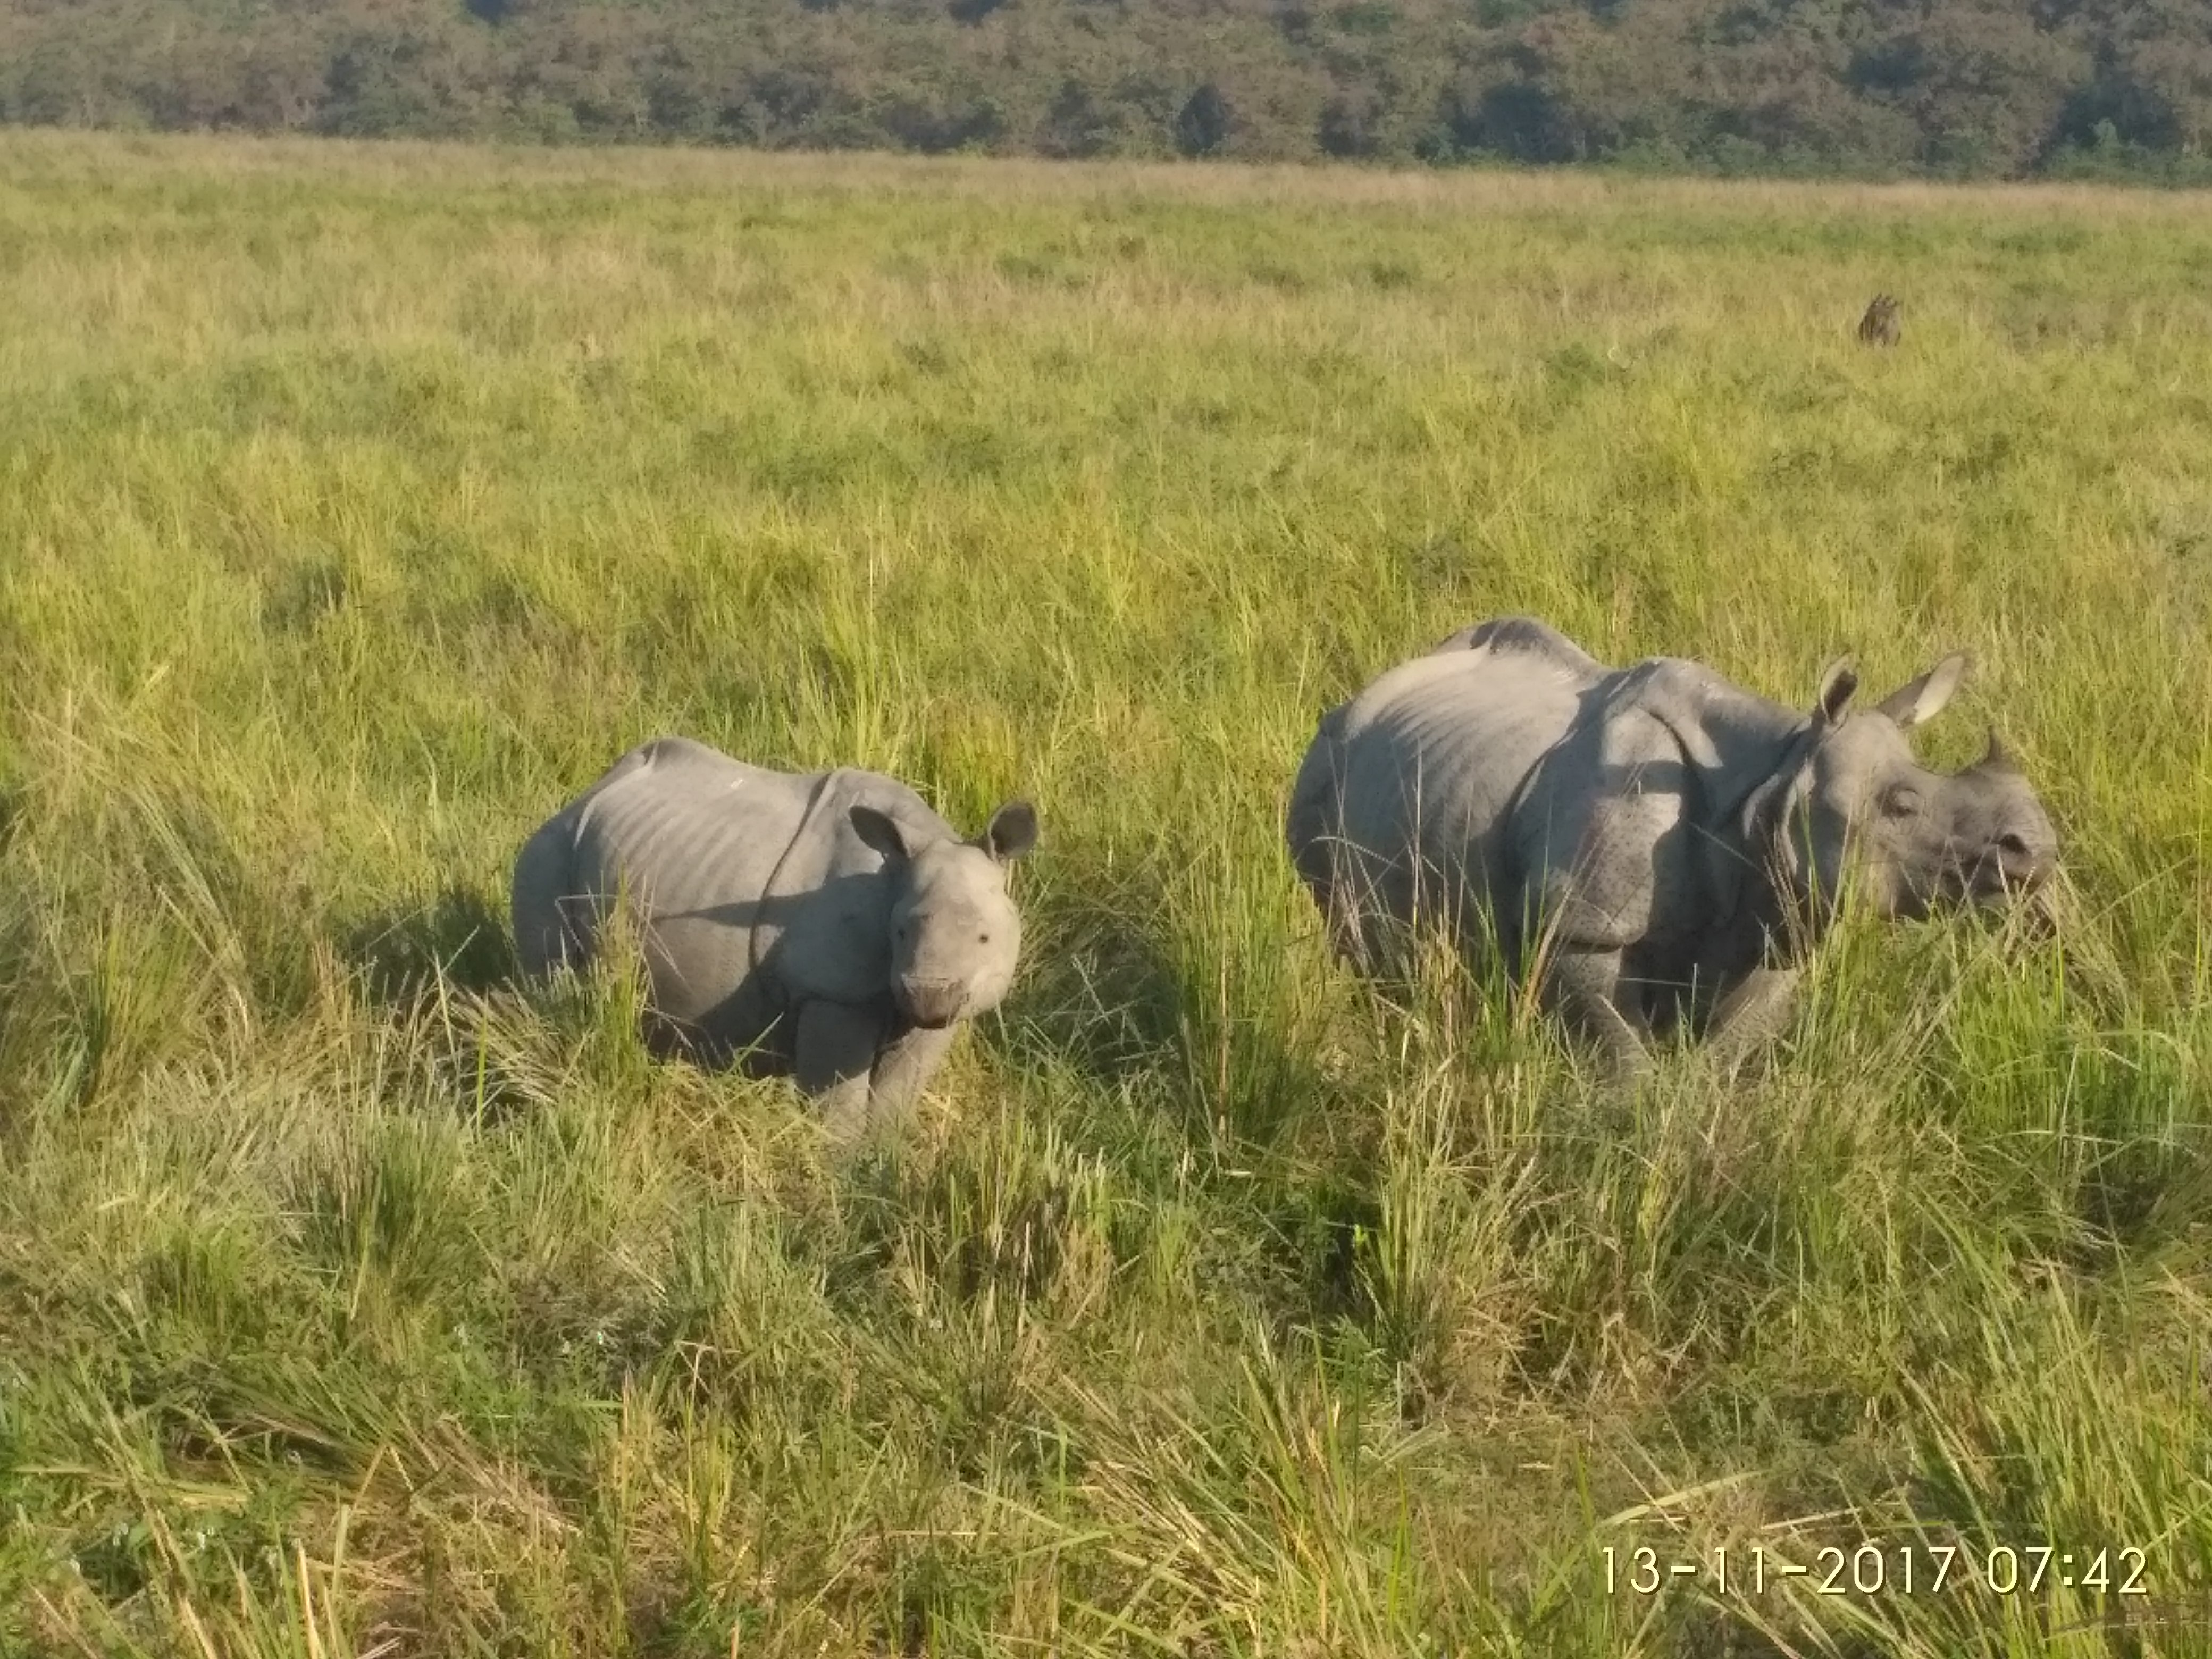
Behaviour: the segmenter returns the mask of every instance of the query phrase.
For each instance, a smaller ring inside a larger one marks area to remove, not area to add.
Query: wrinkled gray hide
[[[1392,968],[1407,923],[1440,928],[1471,953],[1492,939],[1511,977],[1539,975],[1546,1003],[1599,1042],[1618,1071],[1639,1069],[1653,1036],[1679,1025],[1738,1055],[1781,1028],[1803,954],[1828,928],[1847,868],[1855,890],[1886,915],[1915,918],[1945,902],[1990,902],[2040,886],[2057,867],[2057,838],[2034,793],[1992,738],[1983,762],[1949,776],[1916,765],[1905,733],[1948,702],[1966,665],[1954,654],[1869,710],[1846,710],[1856,678],[1842,661],[1830,666],[1809,714],[1743,691],[1700,664],[1664,657],[1609,670],[1544,623],[1512,617],[1467,628],[1325,714],[1294,784],[1285,816],[1289,849],[1340,954],[1369,973]]]
[[[1013,977],[1020,945],[1020,919],[1006,890],[1006,866],[1034,844],[1036,816],[1025,802],[1002,806],[981,836],[967,842],[901,781],[852,769],[799,776],[752,766],[683,738],[664,738],[634,749],[528,839],[515,863],[511,905],[520,958],[529,975],[586,963],[619,890],[639,928],[650,979],[647,1035],[658,1052],[684,1051],[712,1066],[743,1058],[756,1074],[793,1074],[842,1136],[905,1113],[948,1051],[960,1023],[997,1006]]]

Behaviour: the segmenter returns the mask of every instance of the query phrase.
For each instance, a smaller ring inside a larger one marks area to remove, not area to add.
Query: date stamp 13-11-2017
[[[2149,1596],[2152,1589],[2145,1550],[2133,1546],[1997,1546],[1988,1547],[1868,1541],[1851,1548],[1832,1546],[1818,1550],[1810,1563],[1791,1560],[1756,1545],[1713,1548],[1696,1555],[1671,1555],[1649,1547],[1604,1547],[1600,1553],[1606,1590],[1650,1596],[1671,1587],[1719,1596],[1765,1596],[1784,1586],[1820,1595],[1861,1598],[1968,1595],[2038,1597],[2062,1589],[2112,1596]]]

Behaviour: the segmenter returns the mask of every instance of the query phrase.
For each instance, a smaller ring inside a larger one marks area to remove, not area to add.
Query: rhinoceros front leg
[[[938,1029],[910,1028],[884,1048],[876,1060],[869,1110],[870,1126],[881,1128],[902,1121],[912,1112],[927,1083],[945,1060],[957,1034],[957,1025]]]
[[[1755,967],[1720,999],[1706,1027],[1706,1047],[1721,1064],[1731,1069],[1775,1040],[1787,1024],[1792,1012],[1798,972],[1796,969]]]
[[[1649,1028],[1626,973],[1626,953],[1620,951],[1576,951],[1562,950],[1547,965],[1541,994],[1546,1006],[1571,1026],[1596,1043],[1610,1075],[1617,1081],[1632,1081],[1650,1066]]]
[[[838,1141],[850,1141],[867,1127],[872,1073],[884,1031],[882,1017],[872,1012],[817,999],[802,1004],[798,1012],[793,1063],[794,1079],[800,1091],[816,1102],[829,1134]]]

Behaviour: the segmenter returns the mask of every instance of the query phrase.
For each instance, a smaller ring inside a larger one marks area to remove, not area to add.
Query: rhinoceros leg
[[[1723,1066],[1733,1067],[1778,1037],[1790,1017],[1798,976],[1796,969],[1756,967],[1722,997],[1708,1023],[1705,1034],[1706,1047]]]
[[[1311,884],[1323,919],[1323,933],[1334,955],[1354,971],[1370,975],[1380,975],[1385,965],[1381,939],[1382,919],[1371,906],[1365,913],[1347,888],[1348,883],[1341,874],[1335,879]]]
[[[884,1033],[882,1017],[872,1012],[815,999],[802,1005],[797,1017],[793,1076],[799,1090],[817,1103],[830,1135],[841,1141],[854,1139],[867,1127],[872,1074]]]
[[[1631,1080],[1649,1066],[1648,1028],[1637,998],[1626,981],[1625,951],[1568,950],[1555,955],[1547,966],[1543,984],[1543,1000],[1553,1012],[1599,1045],[1609,1072],[1617,1080]]]
[[[868,1111],[871,1128],[896,1125],[910,1115],[928,1082],[949,1052],[958,1030],[957,1025],[939,1029],[911,1028],[884,1047],[876,1060]]]

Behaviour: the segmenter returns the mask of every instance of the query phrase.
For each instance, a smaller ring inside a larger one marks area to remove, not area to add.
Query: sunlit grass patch
[[[2212,218],[2191,196],[1425,174],[108,139],[14,133],[1,175],[0,579],[0,1648],[125,1654],[702,1653],[2195,1653],[2212,1540],[2205,1468],[2208,620],[2203,515]],[[1609,661],[1686,653],[1795,706],[1838,651],[1887,685],[1961,647],[1978,666],[1921,752],[1957,766],[1997,727],[2051,806],[2069,859],[2057,924],[1843,927],[1773,1054],[1737,1073],[1671,1047],[1638,1094],[1609,1092],[1518,989],[1431,948],[1381,986],[1339,967],[1282,846],[1282,797],[1321,709],[1472,619],[1536,612]],[[1016,795],[1037,803],[1041,846],[1014,877],[1029,945],[1015,994],[962,1041],[907,1136],[836,1155],[787,1089],[649,1057],[634,952],[546,988],[515,984],[505,893],[520,839],[632,744],[674,732],[790,769],[861,763],[909,777],[963,830]],[[2144,1552],[2151,1596],[1604,1593],[1603,1547],[1802,1559],[1865,1542]],[[1898,349],[1863,351],[1850,327],[1877,288],[1906,299]]]

